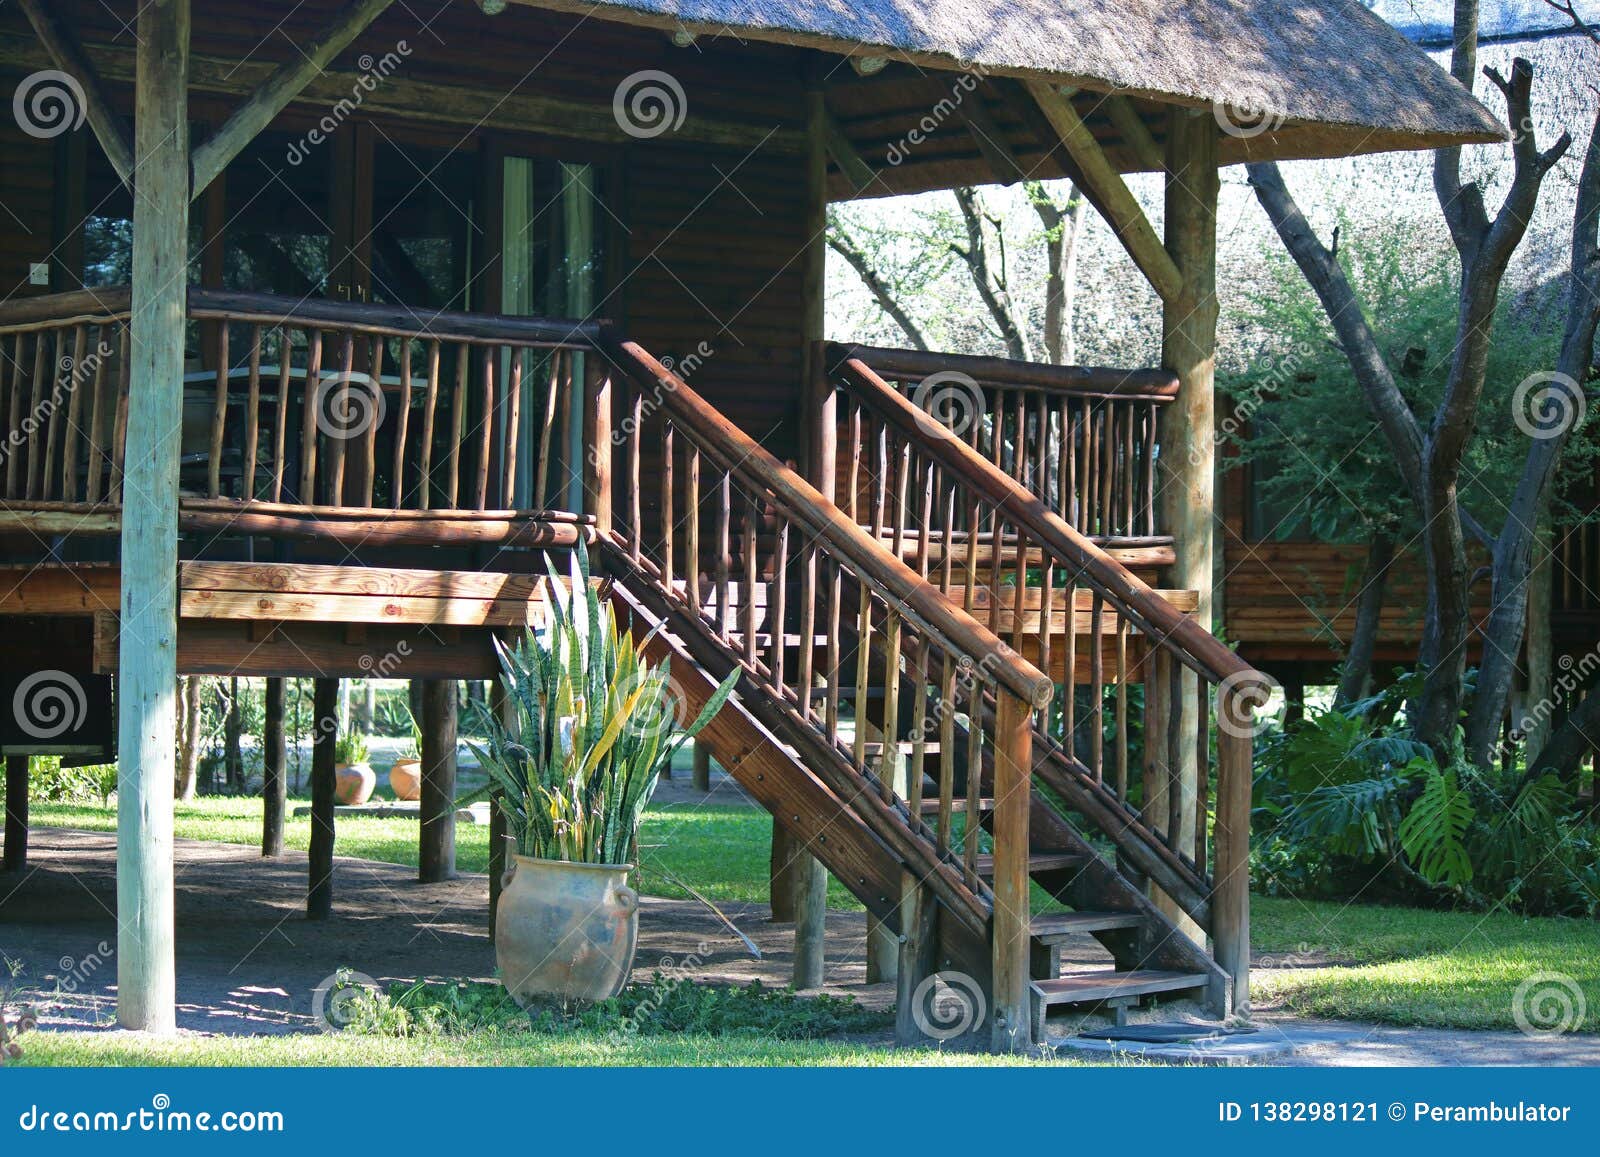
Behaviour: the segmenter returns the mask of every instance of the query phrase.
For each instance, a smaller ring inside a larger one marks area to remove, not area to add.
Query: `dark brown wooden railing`
[[[190,288],[187,308],[197,352],[184,384],[186,418],[182,490],[192,499],[329,510],[470,512],[535,511],[566,505],[568,481],[582,477],[577,453],[584,354],[600,336],[600,324],[398,308]],[[55,295],[0,306],[0,448],[4,449],[3,496],[7,501],[119,504],[128,379],[128,289],[121,288]]]
[[[856,358],[1027,490],[1076,531],[1103,546],[1138,547],[1169,545],[1172,539],[1159,533],[1156,511],[1156,455],[1159,412],[1176,397],[1178,382],[1168,371],[1044,365],[996,358],[834,344],[826,346],[825,365],[836,368]]]
[[[1026,1012],[1031,712],[1047,710],[1051,680],[927,580],[927,568],[913,569],[803,478],[726,420],[667,368],[632,342],[611,351],[624,373],[623,432],[616,442],[615,486],[631,498],[615,516],[618,560],[667,590],[696,629],[737,658],[756,692],[781,704],[813,747],[806,764],[822,775],[918,873],[938,883],[952,911],[989,922],[994,934],[997,999],[1014,1026]],[[995,798],[989,834],[966,820],[985,810],[984,791],[991,786]],[[661,503],[651,518],[640,499],[651,484]],[[647,478],[643,463],[659,464]]]
[[[935,421],[859,357],[847,357],[836,368],[838,428],[847,432],[842,451],[846,509],[877,538],[913,546],[917,568],[929,585],[974,615],[1063,689],[1050,708],[1035,712],[1036,772],[1114,841],[1135,865],[1169,892],[1213,937],[1218,963],[1233,976],[1236,999],[1248,1002],[1248,841],[1251,789],[1252,711],[1264,698],[1267,681],[1195,621],[1105,553],[1028,488],[965,439]],[[1207,763],[1213,722],[1217,754],[1216,784],[1208,784]]]

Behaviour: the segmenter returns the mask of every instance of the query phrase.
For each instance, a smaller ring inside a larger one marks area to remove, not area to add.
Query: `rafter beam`
[[[1099,208],[1126,249],[1164,302],[1173,301],[1181,293],[1183,280],[1177,266],[1127,186],[1069,100],[1055,86],[1047,82],[1027,80],[1024,85],[1082,174],[1083,183],[1094,192]]]
[[[297,56],[279,66],[212,137],[192,151],[192,196],[198,198],[227,165],[361,33],[392,4],[394,0],[352,0],[314,40],[301,47]]]
[[[878,180],[876,172],[860,155],[838,121],[830,112],[824,111],[822,115],[822,130],[828,154],[858,192],[865,190]]]
[[[125,186],[131,187],[134,161],[131,139],[124,121],[115,113],[104,91],[97,73],[84,54],[75,37],[57,20],[48,0],[17,0],[57,69],[71,76],[81,89],[85,104],[84,113],[105,154]]]
[[[982,100],[981,93],[975,91],[961,108],[969,133],[999,183],[1009,185],[1028,180],[1031,175],[1025,171],[1003,132]]]
[[[1155,139],[1148,126],[1129,98],[1122,94],[1111,94],[1104,99],[1104,106],[1109,117],[1123,138],[1129,150],[1138,160],[1142,167],[1150,171],[1160,172],[1165,170],[1165,154],[1163,148]]]

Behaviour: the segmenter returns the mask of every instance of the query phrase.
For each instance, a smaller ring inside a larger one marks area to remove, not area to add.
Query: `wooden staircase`
[[[845,509],[761,449],[640,348],[624,342],[606,351],[622,370],[634,419],[615,456],[619,488],[633,482],[627,510],[599,512],[599,554],[614,606],[657,661],[668,661],[687,708],[695,712],[728,671],[741,671],[738,696],[702,736],[720,764],[901,941],[901,1010],[934,972],[963,972],[986,996],[975,1039],[993,1048],[1019,1049],[1040,1038],[1052,1009],[1089,1006],[1116,1013],[1152,1000],[1197,997],[1215,1016],[1247,1008],[1243,854],[1248,830],[1249,744],[1234,725],[1217,731],[1215,870],[1208,875],[1180,832],[1206,829],[1174,796],[1167,756],[1181,756],[1180,726],[1200,729],[1182,696],[1216,682],[1218,707],[1248,721],[1252,672],[1175,607],[1034,500],[1024,487],[855,364],[840,377],[858,472],[863,445],[880,447],[875,484],[852,475]],[[1085,937],[1107,950],[1112,968],[1063,969],[1063,947]],[[963,529],[1007,548],[986,552],[906,548],[909,537],[954,543]],[[652,512],[641,501],[641,459],[660,463],[660,502]],[[1179,911],[1210,933],[1216,956],[1173,923]],[[1138,722],[1126,712],[1134,685],[1154,704]],[[1141,781],[1130,784],[1130,734],[1142,740]],[[884,495],[869,518],[854,503],[874,484]],[[644,413],[647,393],[661,413]]]

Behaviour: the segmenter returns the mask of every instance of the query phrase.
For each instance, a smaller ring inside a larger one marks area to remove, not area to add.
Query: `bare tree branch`
[[[827,235],[827,244],[844,259],[858,275],[881,309],[898,325],[914,348],[925,351],[930,348],[920,328],[858,245],[841,223],[831,220]]]
[[[1032,360],[1033,355],[1024,324],[1004,282],[1003,264],[997,272],[995,260],[990,257],[989,223],[975,188],[963,186],[952,190],[966,226],[968,241],[967,247],[952,246],[953,251],[967,264],[980,298],[997,325],[1011,359]],[[1003,263],[1003,248],[999,259]]]

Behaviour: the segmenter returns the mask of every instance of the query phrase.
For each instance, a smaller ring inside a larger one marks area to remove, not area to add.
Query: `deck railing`
[[[840,457],[850,454],[845,503],[863,489],[862,443],[876,447],[878,469],[887,466],[891,487],[870,510],[846,507],[899,554],[910,552],[924,581],[980,620],[1062,689],[1049,707],[1034,714],[1036,773],[1086,816],[1212,935],[1218,962],[1232,977],[1240,1008],[1248,1004],[1248,848],[1252,773],[1252,714],[1268,687],[1264,677],[1059,515],[1044,499],[889,384],[860,356],[835,361],[840,427],[853,432]],[[1218,773],[1211,783],[1207,763],[1214,733]]]
[[[581,476],[581,406],[576,403],[600,324],[401,308],[191,288],[187,301],[194,355],[184,379],[182,494],[205,503],[325,510],[469,512],[538,511],[566,506],[569,482]],[[0,446],[5,452],[1,497],[11,502],[119,505],[129,382],[129,292],[125,287],[55,295],[0,306]]]
[[[835,368],[857,358],[934,419],[946,426],[1080,534],[1105,547],[1169,546],[1172,538],[1159,533],[1156,505],[1157,436],[1160,410],[1175,399],[1179,383],[1168,371],[1045,365],[997,358],[835,344],[825,347],[825,365]],[[868,414],[865,426],[849,430],[848,442],[870,458],[881,454],[881,434]],[[892,470],[892,463],[875,462],[872,477],[875,484]]]

